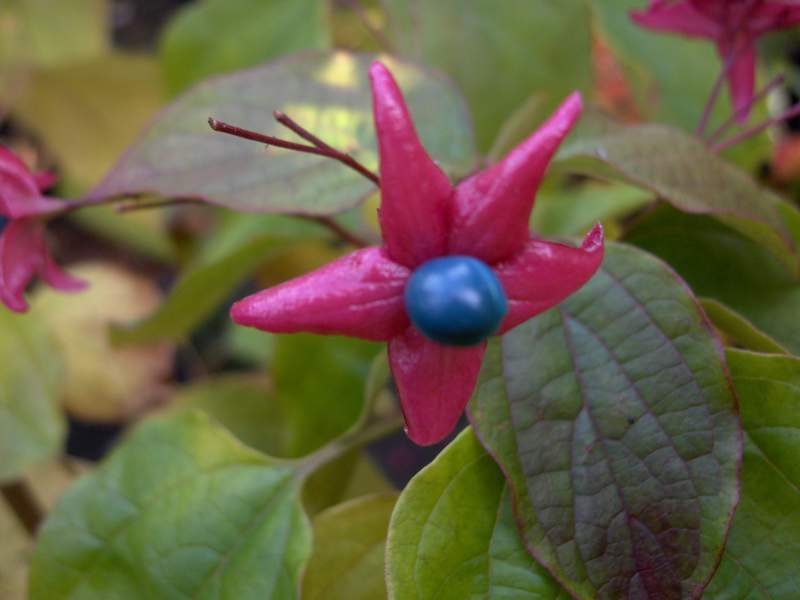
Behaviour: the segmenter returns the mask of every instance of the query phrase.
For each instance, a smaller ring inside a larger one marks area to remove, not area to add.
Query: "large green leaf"
[[[170,91],[177,92],[209,76],[255,65],[264,61],[309,48],[322,48],[330,43],[326,24],[327,10],[323,0],[204,0],[185,7],[170,23],[163,35],[160,50],[164,74]]]
[[[785,356],[757,354],[744,351],[728,350],[728,360],[740,400],[743,425],[746,435],[742,479],[742,499],[736,513],[721,564],[705,596],[710,599],[743,600],[762,600],[800,597],[800,572],[798,568],[800,545],[800,472],[797,459],[800,454],[800,359]]]
[[[0,307],[0,482],[18,478],[32,465],[46,460],[59,453],[65,432],[65,421],[59,405],[59,389],[63,379],[63,361],[44,325],[38,321],[27,316],[10,313],[5,307]]]
[[[374,188],[370,182],[334,160],[272,148],[212,131],[206,122],[210,116],[249,129],[293,139],[293,135],[273,121],[272,111],[281,110],[331,145],[350,152],[373,168],[377,163],[367,70],[374,57],[340,52],[327,53],[311,52],[289,57],[258,68],[212,79],[196,86],[167,108],[91,194],[95,198],[150,192],[169,197],[194,197],[242,211],[302,214],[333,214],[355,206]],[[473,165],[475,156],[468,112],[455,89],[441,78],[403,62],[385,58],[405,92],[420,135],[433,157],[453,176],[465,175]]]
[[[797,317],[800,306],[800,282],[785,271],[782,264],[769,252],[752,240],[708,217],[684,214],[663,205],[640,221],[627,235],[627,240],[659,256],[676,269],[698,295],[718,300],[748,318],[752,323],[796,353],[800,353],[800,321]]]
[[[423,64],[434,66],[451,76],[466,95],[475,118],[479,148],[488,150],[506,118],[535,92],[546,91],[551,102],[559,100],[576,89],[588,89],[591,79],[591,41],[589,8],[583,0],[504,0],[500,2],[493,0],[382,0],[388,14],[389,36],[399,53]]]
[[[551,600],[568,597],[542,567],[536,564],[528,554],[515,526],[509,493],[500,471],[468,428],[436,458],[436,460],[415,476],[401,495],[390,524],[387,553],[387,581],[391,598],[398,600],[462,600],[466,598],[490,598],[524,600]]]
[[[799,270],[795,243],[781,215],[781,200],[771,192],[757,185],[751,177],[711,152],[699,141],[676,129],[661,125],[620,126],[610,122],[593,123],[591,113],[580,130],[566,142],[557,156],[557,162],[566,162],[568,167],[587,174],[619,178],[650,191],[685,212],[712,215],[768,248],[785,263],[789,271],[795,273]]]
[[[382,600],[386,598],[386,588],[384,580],[384,560],[386,535],[396,499],[395,495],[381,495],[361,498],[336,506],[318,515],[314,520],[314,550],[303,579],[303,599],[308,600]]]
[[[299,502],[300,479],[296,471],[241,445],[237,440],[199,413],[189,413],[167,420],[158,420],[142,425],[107,459],[98,471],[82,479],[66,493],[41,530],[32,565],[31,600],[63,598],[137,600],[144,598],[284,599],[297,598],[300,573],[311,551],[311,530]]]
[[[696,595],[710,579],[722,549],[739,492],[737,477],[741,448],[733,391],[725,370],[721,348],[693,297],[672,271],[655,258],[628,246],[609,245],[603,266],[590,283],[557,308],[535,318],[490,345],[476,394],[470,404],[470,415],[478,436],[503,468],[512,487],[525,538],[534,554],[577,598],[657,598],[665,600]]]

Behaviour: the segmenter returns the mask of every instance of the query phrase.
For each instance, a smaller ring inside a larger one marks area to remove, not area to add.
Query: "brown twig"
[[[18,480],[0,485],[0,494],[28,533],[33,537],[44,518],[45,513],[39,502],[35,497],[29,486],[22,480]]]
[[[305,134],[315,139],[321,145],[309,145],[292,142],[283,139],[234,126],[210,117],[208,121],[213,130],[257,142],[294,151],[322,156],[336,160],[354,170],[375,184],[380,185],[379,177],[348,154],[339,151],[329,146],[302,128],[291,120],[292,127],[296,127]],[[294,129],[292,130],[305,139],[309,139]]]

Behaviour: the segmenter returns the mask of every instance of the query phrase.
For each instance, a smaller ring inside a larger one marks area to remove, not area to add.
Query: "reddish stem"
[[[696,133],[697,137],[702,138],[711,116],[714,107],[720,94],[726,78],[736,58],[737,52],[735,46],[727,57],[720,73],[715,82],[705,106],[703,114],[697,128]]]
[[[333,159],[351,168],[378,186],[380,185],[379,177],[351,156],[335,149],[326,144],[308,132],[286,116],[278,112],[276,118],[280,115],[283,120],[279,119],[280,123],[288,127],[305,139],[312,141],[314,145],[300,144],[265,134],[259,133],[222,122],[213,118],[208,118],[209,125],[216,131],[277,147],[304,153],[313,154]]]
[[[776,117],[770,118],[765,121],[730,138],[712,147],[713,151],[718,153],[730,148],[758,134],[772,126],[795,117],[800,116],[800,103]]]
[[[752,97],[748,103],[739,109],[727,120],[714,131],[707,139],[707,143],[713,143],[727,131],[730,127],[734,125],[737,119],[742,115],[748,112],[754,106],[767,96],[771,92],[783,84],[785,80],[785,76],[781,74],[772,79],[763,89]]]

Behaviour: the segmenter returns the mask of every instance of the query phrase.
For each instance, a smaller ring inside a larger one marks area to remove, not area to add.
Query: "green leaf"
[[[323,0],[204,0],[182,9],[170,23],[163,35],[160,46],[161,61],[169,90],[175,93],[211,75],[232,71],[305,49],[327,47],[330,42],[326,23],[327,9]]]
[[[65,420],[60,408],[59,397],[60,386],[63,380],[63,362],[44,324],[25,315],[16,315],[1,307],[0,313],[0,394],[0,482],[19,478],[26,470],[35,464],[48,460],[60,451],[65,432]]]
[[[732,387],[727,377],[721,349],[693,296],[671,270],[653,257],[628,246],[608,245],[603,267],[589,283],[560,306],[531,320],[489,345],[477,391],[470,404],[470,415],[477,434],[508,476],[525,537],[533,553],[578,598],[646,597],[664,599],[688,597],[701,591],[714,572],[738,497],[737,471],[741,452],[738,423]]]
[[[772,338],[760,330],[744,317],[715,299],[705,298],[700,300],[704,310],[718,331],[729,339],[747,349],[759,352],[789,354],[788,350]]]
[[[481,447],[471,430],[467,428],[429,465],[415,476],[400,496],[390,524],[387,553],[387,581],[391,598],[398,600],[461,600],[465,598],[498,598],[522,600],[548,600],[568,597],[542,567],[533,562],[516,530],[509,494],[500,471]]]
[[[377,164],[367,72],[373,57],[340,52],[312,52],[285,58],[265,66],[206,81],[180,97],[164,111],[90,196],[95,199],[149,191],[167,197],[198,198],[240,211],[322,215],[338,213],[358,205],[374,188],[373,184],[336,161],[322,157],[271,148],[210,130],[207,120],[211,117],[263,133],[299,140],[275,122],[271,113],[279,109],[334,147],[348,151],[372,168]],[[423,142],[434,158],[453,176],[465,175],[474,165],[475,155],[468,112],[454,88],[443,79],[411,65],[386,58],[386,62],[393,71],[405,93]]]
[[[181,389],[172,397],[171,408],[178,411],[194,411],[199,410],[207,413],[231,432],[244,444],[272,456],[286,456],[287,436],[286,420],[280,404],[276,399],[273,387],[265,376],[250,374],[229,374],[207,379]]]
[[[556,189],[543,189],[538,193],[531,220],[531,227],[536,233],[545,237],[556,236],[584,236],[595,223],[621,217],[651,202],[650,195],[638,188],[621,184],[601,184],[590,183],[579,186],[566,186]]]
[[[650,191],[684,212],[712,215],[768,248],[783,261],[790,273],[797,273],[800,268],[795,243],[779,211],[780,199],[771,192],[759,186],[745,173],[712,153],[699,141],[678,130],[666,126],[650,124],[631,126],[614,125],[605,121],[600,132],[589,116],[581,131],[570,137],[557,156],[557,162],[566,162],[569,168],[588,174],[604,177],[609,175]]]
[[[31,600],[71,598],[125,599],[189,597],[238,599],[298,598],[299,576],[311,550],[311,531],[299,501],[300,480],[295,470],[247,448],[200,413],[189,413],[167,420],[153,420],[142,425],[104,461],[99,470],[79,481],[66,493],[41,530],[33,560],[30,593]]]
[[[384,580],[384,565],[385,539],[396,498],[393,494],[361,498],[333,507],[319,514],[314,520],[314,549],[303,580],[303,599],[308,600],[381,600],[386,598],[386,588]]]
[[[384,0],[388,21],[388,32],[394,46],[401,55],[442,70],[456,82],[467,98],[475,118],[479,148],[488,150],[507,117],[537,91],[546,90],[556,102],[576,89],[587,89],[591,81],[591,39],[589,6],[582,0],[506,0],[499,2],[488,0],[438,0],[431,2],[420,0]]]
[[[800,577],[796,563],[800,552],[800,473],[797,460],[800,450],[800,359],[786,356],[758,354],[736,350],[728,350],[728,361],[740,401],[742,420],[746,436],[742,477],[742,498],[736,513],[721,564],[704,598],[733,600],[762,600],[800,597]]]
[[[345,337],[298,334],[279,337],[272,367],[276,390],[285,415],[290,436],[287,447],[289,456],[302,456],[318,448],[328,441],[344,433],[354,424],[361,414],[364,403],[364,383],[378,349],[378,344]]]
[[[3,36],[10,36],[14,41],[16,58],[32,65],[43,67],[55,67],[94,58],[106,53],[110,47],[110,15],[106,0],[71,0],[56,2],[49,0],[5,0],[0,8],[0,20],[3,24]],[[0,53],[0,63],[3,57]]]
[[[663,205],[643,219],[626,236],[627,240],[657,255],[676,269],[698,295],[715,299],[744,316],[760,329],[796,353],[800,353],[800,321],[796,318],[800,307],[800,281],[786,272],[783,265],[769,252],[752,240],[708,217],[683,214]]]
[[[292,246],[311,237],[325,235],[319,227],[272,215],[257,217],[239,215],[210,240],[202,250],[197,260],[178,281],[163,304],[153,313],[139,322],[113,327],[111,333],[112,341],[117,344],[144,344],[162,340],[177,340],[183,338],[210,316],[253,271],[267,260],[279,256]]]
[[[112,165],[115,159],[135,138],[163,103],[157,63],[149,56],[115,53],[82,62],[36,71],[13,108],[12,116],[37,135],[56,156],[62,169],[63,180],[59,182],[59,190],[64,194],[79,195],[98,182]]]

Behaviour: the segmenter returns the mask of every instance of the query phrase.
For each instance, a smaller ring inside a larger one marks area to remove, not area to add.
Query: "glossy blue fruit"
[[[480,260],[467,256],[447,256],[427,261],[413,272],[405,288],[405,305],[412,323],[429,339],[446,345],[467,346],[474,345],[486,339],[497,331],[508,310],[508,303],[502,286],[490,267]]]

